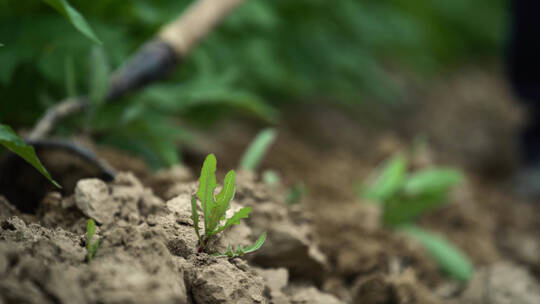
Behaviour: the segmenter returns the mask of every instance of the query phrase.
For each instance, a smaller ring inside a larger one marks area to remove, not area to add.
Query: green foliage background
[[[339,0],[247,0],[219,29],[211,34],[169,79],[127,98],[129,103],[110,106],[97,105],[90,113],[64,124],[57,132],[67,134],[81,127],[81,120],[100,142],[115,144],[143,155],[154,165],[170,164],[178,161],[172,142],[190,139],[177,122],[179,118],[205,124],[225,115],[236,114],[248,115],[269,122],[277,121],[279,106],[284,103],[320,100],[331,100],[353,105],[368,100],[389,101],[398,100],[399,91],[392,81],[391,69],[403,69],[427,76],[442,69],[476,59],[498,56],[505,33],[505,10],[503,0],[420,0],[416,1],[400,0]],[[179,14],[191,1],[183,0],[124,1],[110,0],[93,1],[73,0],[69,1],[87,20],[102,42],[106,60],[98,60],[93,54],[97,46],[74,29],[71,24],[42,2],[33,0],[5,0],[0,2],[0,42],[5,45],[0,48],[0,121],[16,128],[31,125],[48,106],[65,97],[97,90],[92,78],[101,71],[115,69],[142,43],[152,37],[159,27]]]

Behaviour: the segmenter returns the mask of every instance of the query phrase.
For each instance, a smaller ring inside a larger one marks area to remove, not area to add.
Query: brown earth
[[[247,245],[265,230],[269,237],[262,249],[243,258],[227,259],[196,253],[196,241],[190,210],[190,197],[196,190],[196,178],[203,156],[210,151],[216,153],[219,170],[234,168],[247,144],[258,130],[249,123],[225,122],[204,144],[192,149],[187,158],[192,169],[179,166],[151,174],[139,160],[109,149],[99,151],[116,168],[134,173],[122,173],[114,180],[106,183],[98,179],[76,179],[72,191],[50,192],[38,203],[21,200],[8,201],[0,196],[0,303],[388,303],[540,303],[540,212],[538,206],[521,201],[506,191],[504,181],[515,167],[514,133],[522,117],[498,73],[471,69],[448,77],[428,89],[422,88],[407,107],[393,110],[391,118],[374,115],[355,115],[331,106],[297,106],[288,108],[276,142],[261,167],[277,170],[283,178],[283,186],[272,187],[246,172],[239,173],[237,194],[232,209],[247,205],[255,209],[249,219],[227,231],[212,244],[212,250],[223,251],[228,244]],[[445,207],[421,217],[420,225],[449,238],[470,257],[477,269],[470,283],[460,284],[446,277],[419,244],[380,225],[378,206],[362,203],[356,195],[358,186],[385,158],[402,149],[410,151],[412,168],[447,165],[463,168],[468,181],[456,189]],[[90,263],[85,261],[85,222],[90,216],[99,223],[98,235],[101,243],[96,258]],[[308,189],[298,205],[286,205],[285,198],[287,188],[301,181]],[[34,214],[21,214],[14,206],[38,206]],[[418,133],[424,137],[423,144],[413,144]],[[77,165],[67,166],[65,161],[56,161],[76,173]]]

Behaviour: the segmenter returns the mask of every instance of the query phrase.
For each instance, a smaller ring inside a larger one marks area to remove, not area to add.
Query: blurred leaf
[[[431,210],[435,209],[446,202],[447,196],[447,192],[427,192],[412,196],[402,195],[398,195],[388,200],[384,206],[383,220],[386,225],[395,226],[413,222],[418,217]]]
[[[463,181],[463,176],[459,171],[451,169],[438,169],[427,169],[414,173],[409,177],[407,179],[404,185],[404,192],[410,195],[413,195],[425,193],[444,192],[448,191],[452,187]]]
[[[459,249],[443,238],[439,236],[415,226],[404,226],[399,229],[415,239],[424,246],[429,253],[433,256],[443,270],[456,280],[467,282],[471,278],[473,271],[473,266],[467,257]]]
[[[276,137],[277,133],[274,129],[265,129],[259,133],[251,143],[244,153],[240,161],[239,167],[240,169],[255,172],[257,168],[263,159],[268,150],[270,146],[274,141]]]
[[[65,0],[42,0],[46,3],[52,7],[56,10],[71,22],[76,29],[84,35],[93,41],[98,44],[102,44],[88,24],[82,15],[76,10]]]
[[[272,187],[274,187],[278,186],[281,182],[281,177],[279,173],[273,170],[268,169],[268,170],[263,171],[262,175],[262,179],[264,183]]]
[[[300,203],[302,199],[306,194],[307,193],[307,189],[305,185],[301,183],[296,183],[298,184],[295,184],[290,188],[286,194],[285,199],[285,201],[287,205],[292,205]]]
[[[405,176],[407,167],[407,162],[405,156],[401,154],[398,154],[387,161],[378,171],[377,169],[377,175],[373,179],[366,187],[363,191],[362,196],[366,198],[382,204],[391,197],[402,187],[405,180]]]
[[[67,97],[74,97],[78,95],[77,92],[76,78],[75,67],[73,59],[73,57],[69,56],[65,58],[64,71],[65,75],[65,79],[66,93]]]
[[[99,105],[103,102],[108,89],[109,83],[109,78],[110,70],[105,53],[103,48],[99,47],[94,47],[91,52],[90,69],[90,76],[89,93],[90,99],[95,105]]]
[[[27,144],[19,137],[16,134],[10,127],[6,125],[0,124],[0,144],[8,149],[22,158],[36,169],[52,183],[57,187],[62,188],[57,182],[53,180],[50,174],[42,164],[38,158],[33,147]]]

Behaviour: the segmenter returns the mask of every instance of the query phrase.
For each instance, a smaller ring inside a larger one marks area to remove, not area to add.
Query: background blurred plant
[[[375,175],[366,183],[361,192],[362,197],[381,205],[383,211],[382,220],[384,224],[397,230],[405,233],[412,237],[422,244],[432,255],[444,271],[457,280],[466,281],[470,278],[473,268],[467,257],[456,247],[442,237],[425,230],[415,225],[416,220],[423,215],[440,207],[446,203],[451,189],[456,185],[462,182],[464,178],[460,172],[453,169],[435,168],[423,169],[412,173],[408,173],[407,159],[403,154],[398,154],[385,162]]]
[[[132,52],[191,2],[187,0],[125,1],[102,1],[98,3],[79,0],[69,1],[82,14],[103,44],[98,51],[91,40],[77,32],[72,26],[42,2],[25,0],[9,0],[0,2],[0,40],[4,45],[0,50],[0,98],[2,105],[0,120],[16,128],[29,126],[51,105],[64,97],[88,93],[95,105],[86,117],[76,117],[63,123],[56,133],[63,136],[83,128],[101,143],[112,144],[144,156],[153,167],[172,164],[179,161],[174,142],[191,140],[184,124],[196,122],[200,126],[207,126],[218,118],[233,114],[247,115],[272,123],[279,118],[275,107],[281,103],[320,100],[338,101],[345,105],[361,102],[367,99],[389,101],[398,100],[399,90],[390,71],[404,69],[426,74],[479,56],[494,55],[499,51],[504,33],[503,0],[410,1],[398,0],[383,1],[250,0],[231,15],[219,29],[210,35],[204,42],[168,80],[127,97],[126,102],[103,106],[99,104],[100,80],[106,79],[107,72],[123,63]]]

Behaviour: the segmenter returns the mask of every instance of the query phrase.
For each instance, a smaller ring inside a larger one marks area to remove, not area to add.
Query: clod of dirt
[[[157,196],[163,199],[170,199],[174,197],[174,195],[170,196],[168,193],[171,188],[177,185],[189,182],[194,179],[193,175],[190,170],[186,167],[181,165],[176,165],[168,169],[163,169],[157,172],[153,175],[144,180],[145,185],[146,185],[153,189]]]
[[[314,287],[310,286],[292,286],[285,291],[286,294],[290,296],[290,304],[343,304],[343,302],[333,296],[329,294],[323,293]]]
[[[104,224],[108,224],[112,222],[114,218],[114,214],[118,211],[118,206],[109,202],[109,190],[106,184],[101,180],[93,178],[94,179],[85,179],[78,181],[75,190],[75,202],[78,208],[87,216],[94,219],[99,223]]]
[[[187,282],[195,303],[213,303],[217,304],[234,303],[244,304],[269,303],[263,293],[265,287],[262,278],[255,273],[248,265],[236,265],[234,259],[232,262],[226,259],[222,259],[212,258],[208,256],[197,256],[185,265],[187,273]]]
[[[533,304],[540,303],[540,283],[523,268],[509,263],[498,263],[484,269],[477,271],[469,285],[462,298],[464,302],[474,304],[481,304],[485,303],[496,304],[509,304],[513,303],[528,304]]]
[[[333,303],[340,304],[342,302],[330,294],[322,292],[312,286],[300,285],[289,285],[288,278],[288,271],[284,268],[269,269],[255,268],[258,274],[262,276],[268,289],[267,292],[269,295],[270,303],[275,304],[309,303]]]
[[[431,304],[444,303],[443,301],[437,298],[424,286],[418,282],[414,273],[411,269],[407,269],[401,273],[389,275],[378,274],[371,276],[358,279],[353,288],[353,303],[370,303],[377,304],[394,303],[398,304],[419,303]]]
[[[266,185],[255,182],[254,176],[241,171],[237,179],[237,198],[241,204],[254,206],[254,210],[247,221],[256,236],[266,231],[269,236],[263,247],[249,257],[252,262],[263,267],[269,268],[284,267],[288,269],[293,277],[309,279],[320,284],[328,267],[326,256],[320,251],[309,221],[309,210],[302,210],[306,219],[300,219],[296,216],[293,221],[292,212],[283,201],[283,197],[272,194]]]

